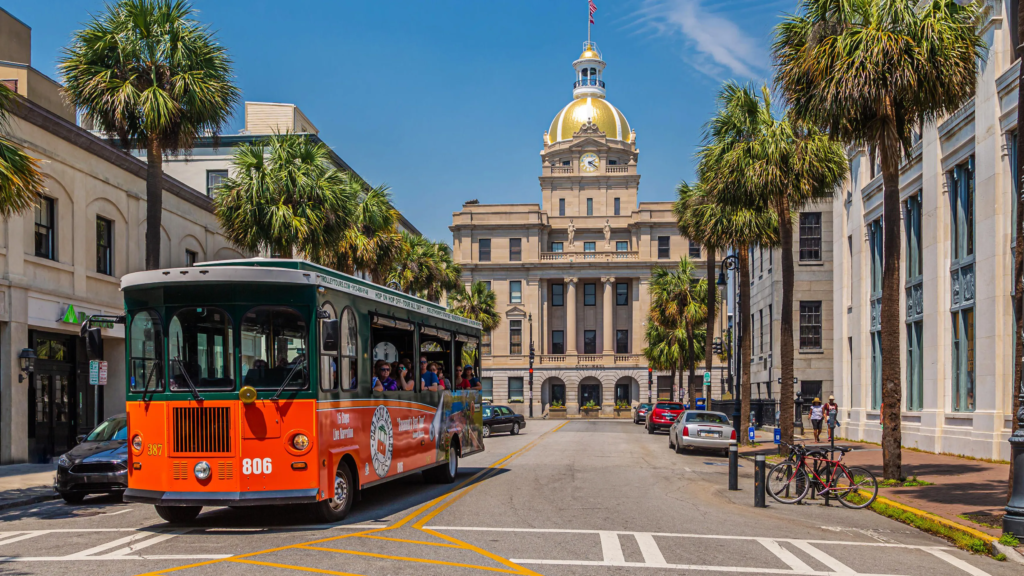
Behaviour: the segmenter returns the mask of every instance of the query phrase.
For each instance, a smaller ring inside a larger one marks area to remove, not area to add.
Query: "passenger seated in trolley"
[[[390,375],[391,367],[385,360],[378,360],[375,364],[373,382],[373,388],[374,392],[393,391],[398,391],[398,384]]]

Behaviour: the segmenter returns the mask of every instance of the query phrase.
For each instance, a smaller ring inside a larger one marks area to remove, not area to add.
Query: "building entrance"
[[[85,408],[84,395],[78,395],[77,385],[80,380],[75,362],[78,357],[79,338],[71,335],[30,332],[30,344],[34,347],[37,357],[35,370],[30,376],[28,395],[29,455],[34,462],[46,462],[70,449],[79,431],[79,415]],[[82,425],[88,426],[91,422],[82,421]]]

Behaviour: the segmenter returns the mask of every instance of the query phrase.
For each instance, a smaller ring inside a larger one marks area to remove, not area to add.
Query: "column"
[[[576,318],[576,308],[577,304],[576,295],[576,278],[565,278],[566,292],[566,354],[574,357],[577,353],[577,348],[576,329],[577,325]]]
[[[603,354],[609,355],[614,353],[613,314],[613,298],[615,283],[615,277],[602,277],[603,287]]]
[[[0,293],[4,298],[4,307],[9,313],[9,321],[0,324],[0,397],[0,433],[5,441],[0,446],[0,461],[4,464],[27,462],[29,457],[28,428],[28,418],[35,418],[34,411],[28,411],[28,389],[30,381],[27,375],[19,382],[21,374],[19,355],[22,349],[28,347],[27,303],[28,304],[27,292],[24,288],[8,287],[7,295]],[[14,246],[20,249],[21,242]]]

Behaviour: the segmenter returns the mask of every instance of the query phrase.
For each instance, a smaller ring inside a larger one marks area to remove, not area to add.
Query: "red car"
[[[648,413],[646,423],[647,432],[652,435],[656,429],[668,429],[675,423],[676,419],[684,410],[683,404],[678,402],[657,402]]]

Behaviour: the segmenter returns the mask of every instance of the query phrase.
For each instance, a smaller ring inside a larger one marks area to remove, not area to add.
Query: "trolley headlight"
[[[204,480],[210,477],[211,472],[211,468],[209,464],[205,461],[201,461],[196,464],[194,468],[194,473],[196,478],[200,480]]]
[[[299,433],[294,436],[292,440],[292,444],[295,449],[299,451],[303,451],[308,447],[309,443],[308,437],[304,434]]]
[[[143,447],[142,439],[140,435],[137,434],[132,437],[132,445],[133,449],[137,452],[141,452]]]

